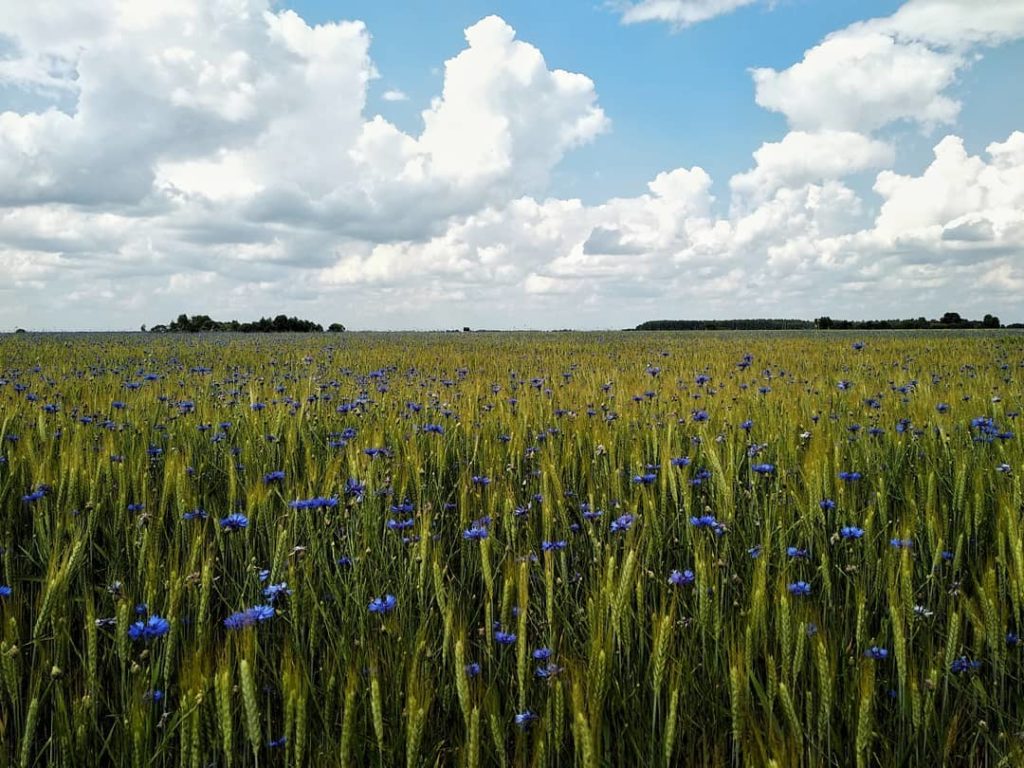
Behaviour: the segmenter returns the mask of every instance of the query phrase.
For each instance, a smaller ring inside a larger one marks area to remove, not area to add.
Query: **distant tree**
[[[140,330],[142,333],[146,333],[147,332],[147,328],[146,324],[142,324],[140,328]]]
[[[827,316],[821,316],[823,317],[816,318],[814,322],[816,327],[819,329],[828,329],[832,328],[833,324],[831,317]]]
[[[340,323],[331,323],[327,329],[328,332],[335,333],[345,332],[346,329],[344,325]]]
[[[471,328],[468,326],[464,326],[462,330],[462,331],[466,333],[471,332]]]
[[[947,312],[940,318],[939,322],[945,325],[955,325],[962,322],[961,316],[955,312]]]
[[[999,318],[990,314],[985,314],[982,321],[982,326],[985,328],[1000,328],[1000,323]]]
[[[21,328],[18,328],[15,330],[15,334],[22,334],[26,333],[25,329]]]

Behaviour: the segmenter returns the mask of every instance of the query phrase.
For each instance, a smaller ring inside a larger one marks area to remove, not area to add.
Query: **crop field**
[[[778,333],[151,335],[0,336],[0,766],[800,766],[1021,765],[1024,761],[1024,437],[1024,335],[1004,333]]]

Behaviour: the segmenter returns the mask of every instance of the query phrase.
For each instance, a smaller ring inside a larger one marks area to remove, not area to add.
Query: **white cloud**
[[[736,202],[761,202],[783,187],[798,187],[808,183],[842,178],[850,174],[891,164],[894,159],[894,148],[886,143],[852,131],[823,130],[815,133],[791,131],[780,142],[767,142],[754,152],[755,167],[749,171],[733,176],[729,183]]]
[[[972,59],[971,50],[978,45],[997,45],[1024,35],[1024,3],[995,0],[909,0],[891,16],[856,23],[827,36],[820,44],[808,50],[801,61],[781,71],[769,68],[755,68],[752,72],[756,87],[756,102],[763,107],[783,113],[793,129],[870,131],[897,120],[916,122],[927,128],[954,122],[962,106],[959,101],[945,93]]]
[[[409,97],[402,91],[398,89],[389,89],[384,92],[381,97],[384,101],[393,102],[397,102],[408,101]]]
[[[911,120],[927,124],[948,124],[956,118],[960,108],[959,101],[942,94],[954,81],[957,71],[964,63],[963,57],[953,52],[933,50],[921,42],[904,42],[887,34],[859,28],[835,34],[805,53],[803,60],[781,72],[766,68],[753,69],[757,103],[763,107],[783,113],[793,128],[813,131],[827,129],[846,131],[872,130],[897,120]]]
[[[625,4],[622,8],[622,21],[627,24],[654,21],[667,22],[678,28],[689,26],[732,12],[739,8],[754,4],[758,0],[641,0]]]
[[[962,139],[951,135],[942,139],[934,148],[934,159],[921,176],[915,177],[884,171],[878,175],[874,188],[884,200],[877,222],[877,232],[893,240],[922,238],[932,242],[936,237],[948,243],[996,246],[1006,244],[1006,237],[1015,240],[1024,224],[1024,132],[1016,131],[1004,142],[991,143],[986,150],[992,161],[967,154]]]

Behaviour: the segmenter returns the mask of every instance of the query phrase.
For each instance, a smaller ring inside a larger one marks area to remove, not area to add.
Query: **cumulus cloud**
[[[793,129],[871,131],[899,119],[930,127],[952,123],[960,112],[961,102],[945,93],[971,60],[971,51],[978,45],[996,45],[1024,35],[1024,4],[991,0],[910,0],[891,16],[857,23],[831,34],[806,52],[802,60],[786,69],[754,68],[757,104],[785,115]]]
[[[749,171],[733,176],[729,183],[736,202],[761,202],[783,187],[797,187],[810,182],[841,178],[850,174],[891,164],[894,159],[894,150],[891,144],[851,131],[823,130],[818,132],[791,131],[779,142],[767,142],[754,152],[755,167]]]
[[[30,108],[0,110],[0,325],[103,327],[158,322],[183,311],[245,317],[281,310],[356,327],[621,327],[655,315],[861,315],[934,311],[933,302],[954,299],[961,310],[1005,311],[1018,306],[1024,272],[1024,133],[1016,132],[972,156],[955,133],[935,142],[934,159],[917,173],[891,171],[899,148],[882,129],[896,121],[948,126],[961,109],[949,89],[978,50],[1024,35],[1019,4],[912,0],[890,17],[859,23],[829,36],[786,70],[754,70],[758,102],[787,116],[791,131],[756,148],[751,167],[728,180],[728,198],[715,200],[712,177],[697,163],[657,173],[642,193],[591,204],[547,196],[549,177],[566,155],[610,129],[593,80],[553,67],[503,19],[491,15],[465,29],[465,45],[445,62],[440,93],[421,109],[422,130],[411,133],[368,111],[368,89],[376,78],[369,30],[358,20],[313,25],[265,0],[183,0],[176,2],[49,0],[3,6],[0,22],[9,45],[0,64],[0,85],[28,93]],[[747,3],[650,0],[631,4],[632,15],[687,25]],[[869,172],[876,178],[870,192],[848,177]]]

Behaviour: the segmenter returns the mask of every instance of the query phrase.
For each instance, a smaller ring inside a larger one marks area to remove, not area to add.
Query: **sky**
[[[650,319],[936,317],[947,311],[1024,320],[1024,0],[491,0],[374,0],[40,0],[31,4],[0,0],[0,330],[117,330],[168,322],[183,312],[244,321],[283,313],[357,329],[622,329]]]

